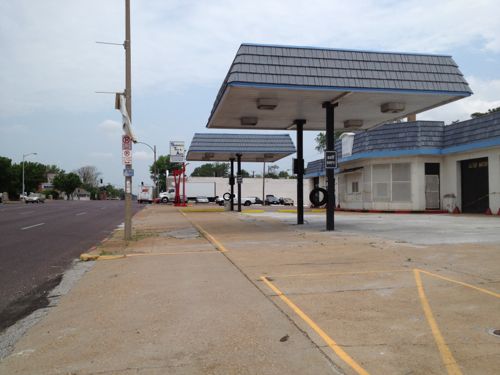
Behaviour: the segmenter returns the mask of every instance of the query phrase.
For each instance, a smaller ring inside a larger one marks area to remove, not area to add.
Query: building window
[[[411,165],[408,163],[400,163],[396,164],[392,164],[392,201],[399,202],[407,202],[411,201]]]
[[[391,164],[374,164],[372,172],[373,194],[373,201],[389,201],[391,196],[390,186],[391,178]]]
[[[351,189],[352,193],[359,193],[359,188],[358,181],[353,181],[351,185]]]

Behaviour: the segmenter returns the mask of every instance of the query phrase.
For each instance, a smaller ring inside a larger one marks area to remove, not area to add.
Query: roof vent
[[[241,117],[240,120],[240,124],[243,126],[253,126],[257,125],[258,122],[258,118],[256,117]]]
[[[275,99],[266,99],[262,98],[257,100],[257,108],[260,110],[273,110],[277,107],[278,103],[279,102]]]
[[[361,128],[363,125],[363,120],[347,120],[345,121],[344,122],[344,128],[355,129]]]
[[[389,102],[381,105],[381,112],[384,113],[399,113],[405,110],[405,104],[403,103],[393,102]]]

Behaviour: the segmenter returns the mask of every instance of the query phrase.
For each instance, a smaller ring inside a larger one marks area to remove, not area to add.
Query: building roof
[[[276,129],[289,127],[294,119],[307,119],[305,130],[324,130],[324,113],[321,109],[322,101],[330,101],[337,96],[349,93],[342,101],[336,116],[336,128],[343,128],[343,122],[351,119],[362,119],[366,128],[397,118],[416,113],[471,95],[472,91],[451,56],[435,55],[360,51],[320,48],[248,44],[242,44],[239,49],[216,98],[207,126],[217,128],[241,128],[240,116],[256,116],[259,120],[256,128]],[[279,104],[275,110],[260,111],[255,107],[258,98],[277,99]],[[405,103],[405,109],[399,113],[381,113],[380,106],[385,103],[398,101]]]
[[[196,161],[228,161],[232,158],[236,158],[236,154],[242,154],[242,161],[249,162],[273,162],[279,160],[296,152],[293,142],[288,134],[227,134],[213,133],[207,134],[195,133],[187,154],[187,160]]]
[[[438,121],[422,121],[387,124],[365,132],[355,133],[351,156],[342,156],[342,140],[336,141],[335,148],[339,155],[339,164],[360,159],[390,157],[421,155],[443,155],[471,151],[483,148],[500,147],[500,112],[498,112],[477,118],[448,125]],[[323,158],[309,163],[306,169],[306,178],[325,175]]]

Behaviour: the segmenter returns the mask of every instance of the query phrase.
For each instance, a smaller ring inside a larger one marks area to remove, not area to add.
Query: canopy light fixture
[[[240,124],[243,126],[253,126],[257,125],[258,122],[258,118],[256,117],[241,117],[240,120]]]
[[[405,110],[405,104],[403,103],[393,102],[389,102],[381,105],[381,112],[384,113],[399,113]]]
[[[344,128],[353,129],[361,128],[363,125],[363,120],[359,120],[351,119],[352,120],[348,120],[344,121]]]
[[[260,110],[274,110],[277,106],[278,105],[278,101],[275,99],[268,99],[262,98],[257,100],[257,108]]]

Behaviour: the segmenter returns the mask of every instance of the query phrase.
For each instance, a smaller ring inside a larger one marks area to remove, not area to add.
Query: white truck
[[[206,197],[211,202],[215,201],[216,195],[216,182],[186,182],[185,190],[187,200],[191,200],[196,201],[198,197]],[[161,192],[159,197],[161,202],[164,203],[173,202],[175,199],[175,188],[170,187],[166,192]],[[182,184],[180,194],[182,195]]]
[[[138,204],[139,203],[152,203],[153,201],[153,195],[154,187],[152,186],[141,185],[140,187],[139,185],[139,191],[137,197]]]

